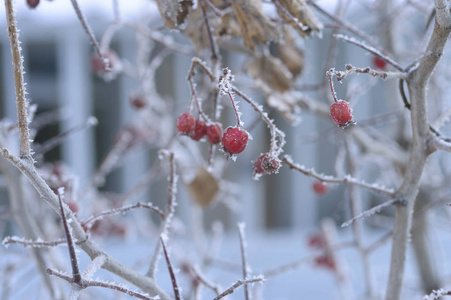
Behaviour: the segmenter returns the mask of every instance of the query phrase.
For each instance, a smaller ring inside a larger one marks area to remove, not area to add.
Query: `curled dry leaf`
[[[284,19],[284,21],[291,25],[298,31],[301,36],[305,36],[309,35],[313,32],[320,32],[323,27],[322,23],[317,19],[304,0],[273,0],[278,2],[283,9],[276,5],[278,14]]]
[[[291,91],[284,93],[272,93],[268,96],[267,100],[267,104],[271,107],[275,108],[285,119],[293,125],[296,125],[300,120],[299,114],[301,110],[296,99],[300,96],[296,96],[297,92]]]
[[[275,56],[280,59],[290,72],[294,78],[301,74],[305,64],[304,57],[304,53],[302,49],[296,45],[295,39],[290,29],[285,27],[283,43],[277,43],[275,46]]]
[[[253,57],[249,64],[246,66],[246,70],[250,76],[251,76],[256,80],[260,80],[271,89],[276,91],[283,92],[287,91],[291,89],[291,83],[292,77],[289,71],[279,59],[268,55],[262,55]]]
[[[241,34],[245,44],[248,48],[253,49],[256,44],[261,44],[277,39],[277,30],[275,26],[269,18],[265,16],[261,8],[260,1],[254,0],[251,1],[247,0],[232,0],[231,3],[238,23],[241,30]]]
[[[157,5],[161,16],[164,22],[165,26],[171,29],[178,27],[183,24],[193,5],[193,0],[156,0]]]
[[[219,190],[219,184],[216,178],[204,168],[199,168],[193,181],[190,183],[188,185],[189,192],[193,200],[198,204],[203,207],[205,207],[211,204]]]

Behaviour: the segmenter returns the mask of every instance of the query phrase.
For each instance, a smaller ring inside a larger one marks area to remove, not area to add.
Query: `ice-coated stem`
[[[26,158],[31,160],[31,156],[28,123],[27,103],[25,96],[26,94],[24,78],[23,59],[21,52],[19,37],[15,16],[12,0],[5,0],[5,8],[8,30],[8,34],[10,42],[12,56],[12,60],[14,72],[16,103],[18,120],[19,134],[20,158]]]

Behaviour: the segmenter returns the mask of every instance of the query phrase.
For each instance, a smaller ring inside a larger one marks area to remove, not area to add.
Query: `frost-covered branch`
[[[281,130],[277,128],[272,120],[268,116],[266,112],[264,112],[262,106],[256,103],[240,91],[234,87],[231,88],[232,92],[238,95],[244,100],[257,112],[259,116],[267,125],[270,131],[271,138],[270,145],[270,153],[276,157],[283,151],[283,147],[285,143],[285,134]],[[276,145],[277,137],[279,137],[279,143],[280,144]]]
[[[334,69],[329,70],[330,74],[332,74],[336,76],[338,81],[342,81],[344,79],[349,75],[354,73],[358,73],[367,74],[374,77],[379,77],[384,80],[388,79],[399,78],[403,79],[407,78],[405,73],[387,71],[389,72],[383,71],[379,71],[372,69],[368,67],[361,69],[363,68],[358,68],[348,64],[345,65],[346,71],[338,71]]]
[[[363,212],[355,216],[351,219],[345,222],[340,226],[342,227],[346,227],[352,224],[353,222],[358,221],[371,216],[375,214],[380,212],[383,208],[390,206],[398,202],[397,201],[396,199],[392,199]]]
[[[58,196],[60,208],[62,222],[64,227],[64,229],[66,236],[69,253],[70,258],[71,262],[72,272],[73,283],[79,284],[81,280],[81,276],[78,264],[78,259],[76,255],[74,242],[73,241],[71,230],[69,227],[63,207],[63,203],[62,198],[63,189],[59,190],[58,191]]]
[[[95,51],[100,59],[104,65],[105,70],[106,70],[110,69],[110,64],[109,59],[104,56],[97,40],[83,13],[80,8],[78,4],[77,0],[71,0],[72,5],[75,11],[77,16],[80,21],[83,28],[85,32],[88,36],[91,43]]]
[[[348,42],[364,49],[380,58],[384,61],[391,65],[395,68],[401,72],[404,72],[404,68],[399,65],[399,64],[389,57],[385,55],[379,50],[374,47],[368,45],[351,37],[346,36],[344,35],[338,34],[334,36],[338,39]]]
[[[142,289],[143,291],[159,295],[162,300],[169,300],[170,298],[155,282],[153,279],[142,275],[127,266],[122,264],[105,252],[87,236],[79,221],[67,206],[63,206],[64,212],[66,216],[70,221],[74,237],[77,241],[81,241],[78,246],[82,249],[93,259],[99,256],[105,256],[106,260],[103,268],[117,275]],[[30,182],[40,195],[54,210],[60,214],[59,200],[57,196],[39,174],[32,163],[27,160],[23,160],[11,154],[7,149],[4,148],[0,151],[4,158],[14,165]]]
[[[179,285],[173,269],[172,264],[171,262],[166,248],[164,239],[168,237],[165,236],[160,236],[160,239],[163,251],[166,261],[171,280],[172,285],[173,287],[175,300],[182,300],[182,297],[181,297]]]
[[[263,276],[262,277],[261,275],[254,278],[245,280],[239,280],[226,290],[218,296],[213,299],[214,300],[218,300],[222,299],[228,295],[229,295],[235,292],[236,288],[237,289],[242,285],[262,282],[265,280]]]
[[[286,155],[282,158],[282,163],[287,165],[291,169],[293,169],[302,173],[307,176],[309,176],[319,180],[323,182],[333,183],[348,184],[359,186],[368,190],[372,192],[384,195],[391,198],[395,197],[394,191],[392,189],[388,189],[384,187],[377,184],[369,184],[357,179],[347,175],[343,178],[338,178],[326,175],[316,173],[313,169],[309,169],[302,166],[298,164],[294,163],[290,156]]]
[[[101,287],[117,291],[136,298],[146,300],[156,300],[160,299],[158,296],[154,297],[150,297],[149,295],[133,291],[121,285],[95,280],[88,280],[82,279],[79,285],[80,289],[84,289],[90,287]],[[48,274],[58,277],[70,283],[74,283],[73,278],[63,273],[49,268],[47,271]]]
[[[13,4],[13,0],[5,0],[5,8],[8,30],[8,34],[10,42],[12,57],[12,61],[14,74],[16,101],[17,115],[18,119],[20,154],[19,154],[21,158],[31,159],[30,141],[28,123],[28,104],[26,98],[26,94],[24,78],[23,57],[22,57],[18,31],[15,16]]]
[[[84,220],[84,225],[88,226],[88,228],[91,228],[93,223],[94,223],[99,220],[104,218],[106,216],[110,216],[115,215],[122,214],[130,210],[137,208],[146,208],[154,212],[159,215],[161,219],[165,219],[165,214],[157,207],[153,204],[149,202],[147,203],[138,202],[135,204],[131,205],[127,205],[117,208],[105,211],[101,213],[95,215],[89,218],[85,221]]]
[[[170,170],[170,174],[168,179],[169,183],[168,188],[168,199],[166,211],[164,218],[160,226],[160,236],[168,236],[168,231],[171,225],[171,222],[174,215],[175,209],[177,205],[176,198],[176,189],[177,183],[176,168],[174,156],[174,153],[166,150],[160,150],[160,157],[165,157],[169,160]],[[162,243],[158,242],[155,247],[148,271],[147,270],[146,276],[154,278],[158,262],[160,258],[161,248]]]
[[[245,224],[243,223],[238,223],[237,227],[238,227],[239,238],[242,264],[242,270],[243,278],[246,279],[248,278],[248,267],[247,262],[246,247],[247,247],[245,238],[245,234],[244,230],[245,228]],[[249,291],[248,287],[246,283],[244,283],[245,295],[245,299],[248,300],[250,299]]]
[[[26,247],[34,247],[38,248],[43,247],[55,247],[60,245],[64,245],[68,242],[67,241],[66,239],[61,239],[53,241],[43,241],[35,240],[37,241],[30,240],[26,240],[22,238],[12,236],[8,236],[3,239],[2,244],[6,247],[11,244],[18,244],[22,245]]]

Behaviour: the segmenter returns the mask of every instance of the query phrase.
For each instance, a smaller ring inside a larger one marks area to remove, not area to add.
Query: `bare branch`
[[[76,13],[78,18],[80,21],[85,32],[88,36],[93,47],[101,61],[103,62],[105,70],[109,70],[110,68],[110,63],[106,57],[104,56],[97,40],[92,30],[82,12],[78,4],[77,0],[71,0],[71,2]]]
[[[136,292],[122,286],[116,284],[99,281],[89,280],[82,279],[80,283],[81,288],[84,289],[90,287],[101,287],[106,288],[117,291],[136,298],[146,300],[158,300],[159,298],[158,296],[154,297],[149,297],[148,295]],[[48,274],[58,277],[70,283],[74,283],[74,279],[60,272],[49,268],[47,271]]]
[[[78,264],[78,259],[75,252],[75,246],[72,237],[71,229],[69,227],[63,207],[62,196],[60,190],[58,190],[58,196],[59,202],[62,221],[64,228],[66,236],[71,263],[73,278],[73,282],[77,284],[80,284],[81,278],[81,276]]]
[[[239,280],[226,290],[218,296],[213,299],[214,300],[218,300],[222,299],[226,296],[231,294],[234,293],[237,288],[244,284],[249,284],[253,283],[262,282],[264,281],[264,277],[260,275],[260,276],[251,279],[243,280]]]
[[[177,279],[174,272],[165,244],[164,239],[161,235],[160,238],[160,239],[167,265],[173,287],[175,300],[181,300],[182,298],[180,292],[180,290],[178,284]]]
[[[379,77],[384,80],[388,79],[399,78],[403,79],[406,78],[406,73],[394,72],[377,71],[368,67],[361,69],[363,68],[358,68],[348,64],[345,65],[346,71],[336,71],[335,69],[331,69],[330,68],[329,73],[336,76],[338,81],[342,81],[344,79],[349,75],[354,73],[358,73],[367,74],[374,77]]]
[[[15,84],[16,104],[19,129],[20,158],[26,158],[32,161],[30,147],[30,142],[28,124],[28,115],[25,86],[24,77],[23,58],[21,52],[19,37],[12,0],[5,0],[5,8],[8,30],[8,34],[10,42],[11,48]]]
[[[7,235],[2,242],[3,245],[6,246],[10,244],[18,244],[22,245],[26,247],[38,247],[36,248],[43,247],[55,247],[60,245],[64,245],[68,242],[67,241],[66,239],[61,239],[53,241],[47,241],[49,242],[43,241],[38,241],[26,240],[22,238],[8,236]]]
[[[89,228],[92,227],[92,224],[106,216],[108,216],[122,214],[130,210],[137,208],[146,208],[156,213],[160,216],[161,220],[165,218],[165,215],[160,209],[150,202],[146,203],[138,202],[135,204],[131,205],[127,205],[117,208],[105,211],[101,213],[95,215],[87,219],[84,223],[86,226],[87,224]]]
[[[404,72],[404,68],[402,67],[396,62],[391,58],[385,55],[379,50],[374,47],[368,45],[363,42],[358,41],[355,39],[344,35],[338,34],[335,35],[336,38],[350,43],[362,48],[375,55],[379,57],[386,62],[401,72]]]
[[[341,227],[346,227],[352,224],[353,222],[358,221],[373,215],[380,212],[383,208],[390,206],[396,203],[397,201],[396,199],[392,199],[363,212],[357,215],[348,221],[342,224]]]
[[[368,190],[372,192],[384,195],[391,198],[395,197],[394,191],[392,189],[388,189],[382,186],[373,184],[369,184],[347,175],[343,178],[338,178],[326,175],[322,175],[317,173],[312,169],[308,169],[300,165],[296,164],[292,161],[291,156],[286,155],[282,158],[282,162],[290,167],[290,169],[293,169],[302,173],[305,175],[312,177],[319,180],[323,182],[333,183],[348,184],[359,186]]]
[[[242,264],[242,270],[243,278],[246,279],[248,278],[248,268],[246,256],[246,245],[244,227],[245,229],[245,224],[243,223],[239,223],[237,224],[238,230],[240,243],[240,247]],[[250,299],[249,292],[249,290],[247,285],[245,282],[244,286],[245,292],[245,299],[248,300]]]

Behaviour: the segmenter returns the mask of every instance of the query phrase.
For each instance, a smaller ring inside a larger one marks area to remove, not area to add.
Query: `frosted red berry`
[[[315,260],[315,264],[321,267],[328,268],[326,269],[334,270],[335,268],[335,263],[333,259],[330,255],[321,255],[323,256],[316,257]]]
[[[325,247],[325,242],[324,238],[320,235],[319,234],[315,234],[315,235],[310,236],[308,240],[308,246],[314,248],[318,248],[320,249]]]
[[[373,65],[377,68],[382,70],[386,70],[385,69],[387,65],[387,64],[384,60],[377,56],[376,55],[373,59]]]
[[[318,195],[323,195],[327,193],[328,189],[327,185],[318,180],[313,183],[313,188],[314,192]]]
[[[178,117],[176,125],[177,129],[178,132],[182,134],[189,135],[194,131],[195,127],[195,120],[194,116],[190,113],[183,113]]]
[[[248,134],[246,131],[236,127],[228,127],[225,131],[222,138],[222,144],[224,151],[231,155],[236,154],[243,152],[247,145],[248,139]]]
[[[26,1],[28,6],[28,7],[32,8],[36,8],[39,5],[40,1],[41,0],[28,0]]]
[[[222,133],[222,129],[221,126],[219,123],[216,123],[209,125],[206,130],[207,138],[208,139],[210,143],[215,144],[219,143],[221,140],[223,131]]]
[[[130,103],[132,107],[136,109],[140,109],[144,108],[147,104],[147,102],[144,96],[142,95],[135,95],[131,97],[130,98]]]
[[[330,113],[331,119],[337,126],[341,127],[345,127],[349,125],[350,124],[354,123],[353,118],[353,113],[352,109],[349,105],[349,103],[343,100],[339,100],[331,105],[330,109]]]
[[[265,153],[258,157],[256,161],[254,162],[253,167],[255,173],[264,175],[265,174],[270,174],[275,173],[279,170],[280,166],[280,160],[269,153]]]
[[[205,135],[207,131],[207,127],[205,123],[204,122],[200,120],[196,120],[195,122],[195,126],[194,130],[191,134],[191,138],[194,140],[198,141]]]

